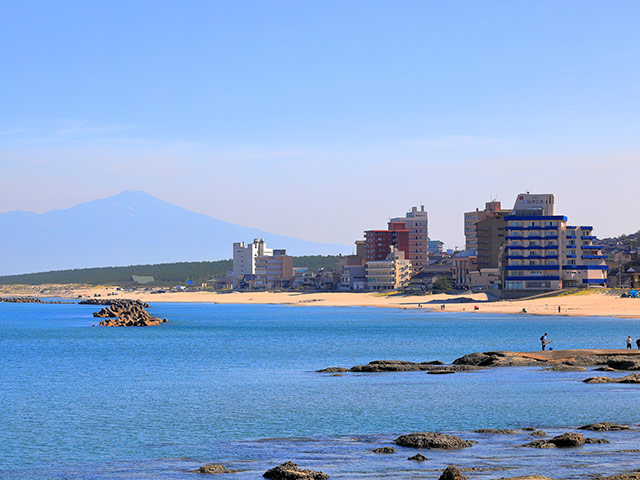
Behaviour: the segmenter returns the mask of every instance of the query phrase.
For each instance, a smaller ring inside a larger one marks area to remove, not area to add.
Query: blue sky
[[[624,210],[640,201],[640,192],[633,187],[640,163],[640,38],[637,26],[640,4],[634,1],[512,1],[158,2],[28,2],[7,0],[0,4],[0,166],[0,211],[19,209],[45,211],[132,189],[142,190],[176,204],[232,222],[318,241],[352,243],[364,229],[382,227],[388,219],[423,201],[431,216],[430,234],[451,246],[462,245],[462,214],[497,196],[509,207],[520,190],[556,194],[558,209],[574,223],[594,224],[598,235],[626,233],[640,229],[640,217],[630,218]]]

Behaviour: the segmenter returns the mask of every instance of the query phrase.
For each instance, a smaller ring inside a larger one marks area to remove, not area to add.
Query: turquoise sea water
[[[443,313],[387,309],[194,304],[153,304],[150,312],[171,322],[152,328],[93,328],[95,306],[0,304],[0,478],[194,478],[188,470],[213,460],[244,471],[234,478],[257,478],[268,468],[290,459],[306,467],[317,467],[338,478],[437,478],[437,469],[453,460],[471,465],[480,462],[494,465],[515,458],[509,449],[530,440],[526,435],[488,438],[468,432],[478,428],[535,426],[550,429],[604,420],[640,424],[640,387],[632,385],[589,385],[581,382],[590,373],[542,372],[535,368],[506,368],[451,375],[429,375],[419,372],[333,376],[314,372],[331,365],[348,367],[378,359],[450,361],[469,352],[495,350],[538,350],[540,334],[548,332],[554,348],[622,348],[627,336],[640,337],[640,320],[629,319]],[[425,430],[458,432],[481,443],[452,457],[450,452],[426,453],[433,461],[418,465],[406,461],[406,451],[393,458],[369,453],[374,446],[387,445],[398,434]],[[610,462],[617,471],[640,460],[634,452],[613,455],[614,450],[637,448],[639,434],[618,432],[613,446],[589,445],[601,470]],[[537,458],[553,474],[566,467],[565,477],[575,476],[562,453],[526,450],[527,460],[518,460],[518,468],[532,467]],[[475,477],[497,478],[510,475],[475,472]]]

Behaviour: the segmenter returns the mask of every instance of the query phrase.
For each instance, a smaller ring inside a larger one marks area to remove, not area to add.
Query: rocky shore
[[[404,372],[424,371],[429,374],[444,374],[460,372],[466,372],[499,367],[540,367],[542,371],[579,372],[586,372],[588,367],[599,367],[595,370],[612,372],[629,371],[640,371],[640,350],[566,350],[547,352],[519,352],[503,351],[477,352],[465,355],[456,359],[448,365],[441,361],[437,360],[421,362],[414,362],[395,360],[376,360],[364,365],[357,365],[349,368],[339,367],[330,367],[316,371],[320,373],[340,374],[349,372],[357,373]],[[640,374],[632,374],[623,378],[595,377],[586,379],[585,383],[640,383]]]
[[[552,428],[549,438],[530,439],[537,436],[547,436],[542,430],[532,427],[507,429],[485,428],[456,435],[437,432],[417,432],[391,437],[374,449],[367,449],[366,443],[360,446],[361,450],[350,453],[366,462],[373,461],[376,465],[372,478],[419,478],[429,478],[443,480],[456,480],[496,478],[503,480],[550,480],[567,478],[597,480],[640,480],[640,470],[623,471],[633,463],[633,456],[640,451],[627,448],[635,443],[640,430],[638,425],[631,426],[609,422],[601,422],[565,429]],[[303,468],[290,460],[261,472],[264,478],[275,480],[326,480],[332,475],[344,477],[333,457],[328,457],[321,463],[314,462],[305,451],[306,462],[323,470]],[[249,471],[243,470],[240,464],[232,469],[218,463],[212,463],[191,471],[202,474],[247,474],[241,478],[249,478]],[[571,472],[568,478],[549,465],[550,458],[542,456],[542,452],[534,453],[529,449],[563,449],[563,456],[554,456],[552,462],[562,459],[559,465],[562,472]],[[618,474],[611,466],[611,458],[620,455]],[[366,460],[369,454],[380,454],[376,460]],[[361,470],[356,478],[371,478]],[[493,473],[513,470],[512,475]],[[258,473],[254,469],[251,478],[257,477]],[[527,458],[526,467],[521,462],[522,458]],[[421,454],[428,451],[429,458]],[[250,462],[244,465],[251,469]]]
[[[150,315],[146,310],[149,305],[138,300],[129,300],[121,299],[107,300],[91,299],[79,303],[93,305],[107,305],[98,312],[94,312],[93,316],[97,318],[106,318],[99,323],[99,326],[113,327],[117,327],[121,326],[125,327],[156,326],[167,322],[167,319],[161,319]]]

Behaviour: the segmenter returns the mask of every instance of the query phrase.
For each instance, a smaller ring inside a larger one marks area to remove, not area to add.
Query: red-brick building
[[[391,246],[395,247],[399,250],[407,253],[409,249],[409,237],[410,231],[406,229],[406,224],[403,222],[389,222],[389,230],[369,230],[364,232],[365,242],[365,261],[380,261],[385,260],[391,251]]]

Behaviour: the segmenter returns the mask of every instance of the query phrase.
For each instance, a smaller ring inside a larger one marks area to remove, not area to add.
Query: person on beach
[[[627,345],[627,349],[632,349],[632,340],[631,336],[628,336],[626,344]]]
[[[547,333],[545,332],[543,336],[540,337],[542,351],[545,351],[546,345],[549,343],[547,339]]]
[[[640,351],[640,339],[637,339],[636,342],[637,347]]]
[[[561,313],[561,306],[558,306],[558,313]]]

